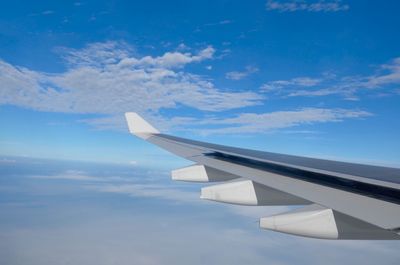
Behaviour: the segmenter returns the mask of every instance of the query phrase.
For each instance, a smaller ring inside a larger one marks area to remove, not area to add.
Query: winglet
[[[149,138],[151,134],[157,134],[160,132],[156,129],[136,113],[132,112],[126,112],[125,115],[129,129],[130,132],[141,138],[145,139]]]

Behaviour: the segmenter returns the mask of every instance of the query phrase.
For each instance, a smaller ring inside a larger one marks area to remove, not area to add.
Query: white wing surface
[[[194,166],[174,170],[171,177],[175,180],[201,182],[223,182],[201,189],[201,198],[221,202],[253,206],[262,205],[305,205],[297,210],[273,216],[260,217],[260,228],[302,236],[327,239],[400,239],[400,169],[342,162],[272,153],[231,147],[191,140],[172,136],[161,133],[135,113],[126,113],[127,122],[131,133],[176,155],[195,162]]]

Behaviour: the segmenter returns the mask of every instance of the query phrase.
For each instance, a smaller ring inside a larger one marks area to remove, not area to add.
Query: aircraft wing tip
[[[126,118],[129,130],[131,133],[139,136],[145,134],[157,134],[160,132],[156,129],[138,114],[139,113],[133,112],[126,112],[125,114],[125,118]]]

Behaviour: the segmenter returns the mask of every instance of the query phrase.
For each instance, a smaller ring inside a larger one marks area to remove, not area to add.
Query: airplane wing
[[[310,158],[251,150],[225,146],[186,139],[160,133],[136,113],[125,113],[130,132],[135,135],[176,155],[195,162],[195,165],[171,171],[172,180],[199,182],[221,182],[201,189],[201,198],[221,202],[251,206],[264,205],[302,205],[295,210],[273,216],[260,217],[260,228],[291,234],[314,238],[333,239],[361,239],[396,240],[400,239],[400,169]]]

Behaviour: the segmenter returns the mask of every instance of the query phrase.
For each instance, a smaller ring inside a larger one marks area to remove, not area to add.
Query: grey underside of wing
[[[149,136],[148,141],[168,151],[186,159],[239,176],[249,179],[277,190],[285,192],[356,218],[385,229],[396,229],[400,227],[400,207],[398,203],[353,192],[317,183],[295,178],[256,167],[251,167],[228,160],[222,160],[206,154],[216,152],[243,157],[280,164],[309,169],[326,174],[330,174],[351,180],[354,179],[358,181],[363,180],[367,183],[385,186],[395,189],[399,188],[399,169],[370,166],[292,156],[234,148],[206,143],[160,134],[156,134]]]

